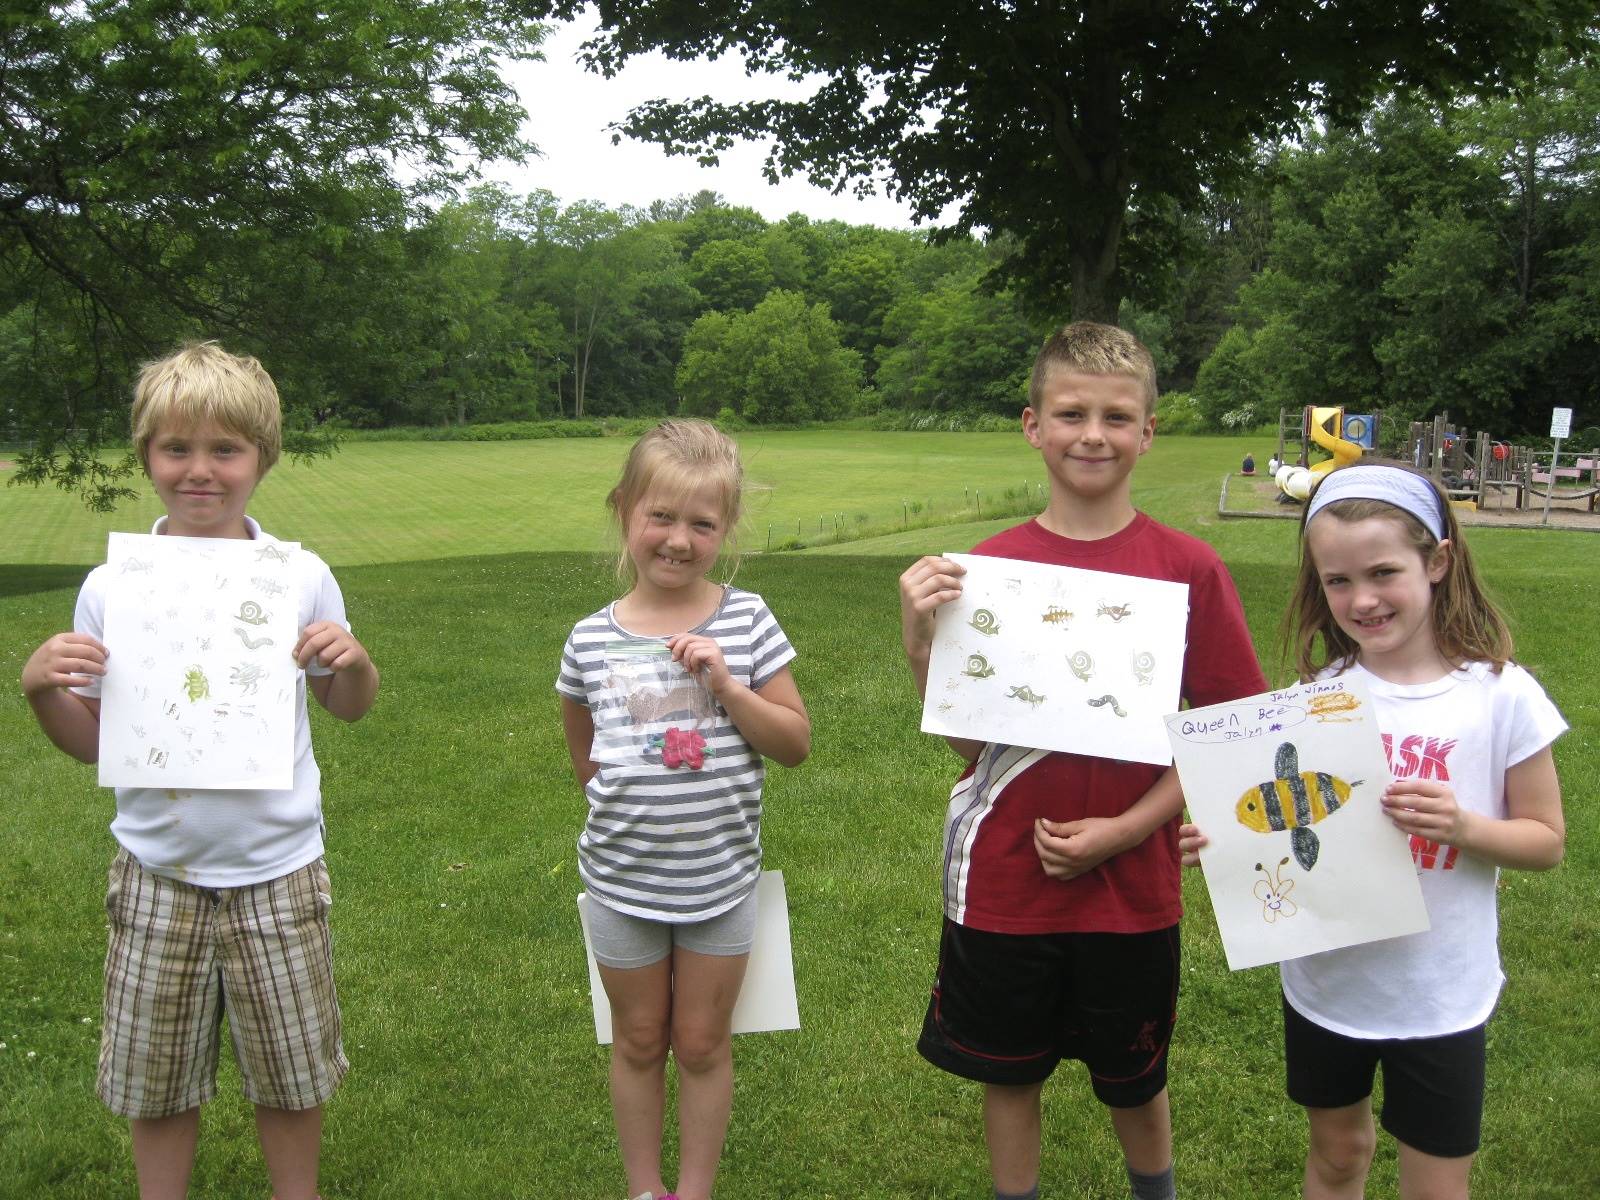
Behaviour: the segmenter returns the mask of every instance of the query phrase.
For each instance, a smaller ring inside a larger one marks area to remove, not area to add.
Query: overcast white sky
[[[796,177],[771,186],[760,173],[766,147],[745,142],[722,154],[720,166],[706,169],[687,156],[669,157],[655,146],[625,138],[613,147],[608,124],[622,119],[633,106],[653,98],[681,99],[709,94],[721,100],[807,95],[813,89],[772,76],[746,77],[739,58],[677,64],[656,53],[633,60],[611,81],[587,71],[575,60],[581,43],[592,35],[595,25],[592,14],[578,23],[552,26],[543,46],[544,62],[510,63],[506,71],[529,115],[523,131],[543,152],[524,166],[493,164],[484,173],[521,193],[544,187],[566,203],[589,198],[614,208],[626,203],[639,206],[706,188],[717,192],[729,203],[751,207],[773,222],[796,210],[814,218],[891,227],[911,227],[908,210],[880,194],[863,200],[846,193],[836,197]]]

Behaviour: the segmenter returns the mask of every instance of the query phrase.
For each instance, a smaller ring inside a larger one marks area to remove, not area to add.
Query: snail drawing
[[[1074,675],[1081,681],[1087,682],[1093,672],[1094,664],[1092,657],[1085,651],[1079,650],[1068,656],[1067,662]]]
[[[973,614],[968,623],[973,629],[986,636],[996,636],[1000,630],[1000,626],[997,616],[989,609],[978,609]]]
[[[254,601],[245,601],[241,605],[235,619],[250,625],[261,625],[267,623],[268,617],[261,605]]]
[[[1152,682],[1152,678],[1155,667],[1155,660],[1153,655],[1146,651],[1135,651],[1132,657],[1132,664],[1137,682],[1140,686],[1147,686]]]
[[[993,675],[996,671],[982,654],[972,654],[967,657],[965,667],[961,674],[974,678],[985,678]]]

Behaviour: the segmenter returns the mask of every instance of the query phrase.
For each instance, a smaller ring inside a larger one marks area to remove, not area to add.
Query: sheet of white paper
[[[1172,761],[1162,718],[1179,705],[1189,592],[1186,584],[1002,558],[951,553],[944,556],[966,567],[961,597],[938,609],[921,728],[927,732],[989,742],[1165,765]]]
[[[782,871],[764,871],[757,885],[758,911],[755,936],[741,991],[732,1016],[732,1030],[734,1034],[796,1029],[800,1028],[785,887]],[[612,1040],[611,1016],[590,943],[588,920],[589,898],[585,892],[577,897],[587,959],[593,1017],[598,1043],[609,1044]]]
[[[1167,716],[1166,723],[1191,817],[1209,839],[1201,860],[1229,966],[1234,970],[1425,930],[1429,923],[1407,837],[1383,814],[1379,800],[1391,777],[1369,695],[1358,678],[1339,677]]]
[[[290,657],[298,635],[299,592],[296,543],[112,533],[106,558],[112,577],[106,598],[104,640],[110,654],[103,683],[99,751],[99,783],[103,786],[215,789],[286,789],[292,787],[296,693],[300,671]]]

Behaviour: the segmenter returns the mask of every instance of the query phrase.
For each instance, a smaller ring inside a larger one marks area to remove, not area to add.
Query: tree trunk
[[[1101,221],[1095,229],[1078,231],[1069,250],[1071,279],[1070,310],[1073,321],[1093,321],[1113,325],[1117,323],[1122,295],[1122,285],[1117,272],[1117,255],[1123,217],[1120,212]]]

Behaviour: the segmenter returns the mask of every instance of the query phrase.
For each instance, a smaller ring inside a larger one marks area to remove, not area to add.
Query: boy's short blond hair
[[[209,420],[237,436],[254,443],[259,449],[259,476],[264,476],[280,457],[282,441],[281,405],[275,384],[256,358],[228,353],[215,341],[185,343],[176,352],[144,365],[135,388],[131,416],[134,449],[148,474],[148,445],[163,424],[169,421],[187,430]]]
[[[1114,326],[1081,320],[1062,327],[1047,340],[1036,356],[1029,385],[1029,405],[1038,410],[1053,374],[1064,371],[1086,374],[1126,376],[1134,381],[1143,392],[1146,419],[1154,413],[1158,397],[1155,366],[1152,354],[1133,334]]]

